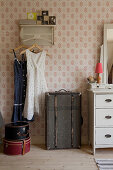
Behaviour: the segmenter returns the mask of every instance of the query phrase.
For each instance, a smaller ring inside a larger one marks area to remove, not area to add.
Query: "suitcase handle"
[[[29,130],[28,129],[26,134],[19,132],[16,134],[19,136],[27,136],[29,134]]]
[[[62,91],[67,92],[71,92],[64,89],[60,89],[59,91],[54,91],[56,92],[60,92]]]

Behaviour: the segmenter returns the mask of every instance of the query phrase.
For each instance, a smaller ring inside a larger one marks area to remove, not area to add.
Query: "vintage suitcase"
[[[71,148],[80,148],[81,142],[81,93],[78,93],[63,91],[63,93],[62,90],[58,92],[51,92],[46,93],[45,98],[46,107],[45,118],[46,125],[45,130],[45,141],[47,149],[55,149]]]
[[[29,123],[24,121],[21,122],[20,120],[19,122],[6,124],[5,127],[5,139],[8,140],[20,140],[25,139],[29,137]]]
[[[5,154],[10,155],[23,155],[28,152],[30,151],[30,136],[29,138],[24,140],[18,141],[12,141],[4,139],[3,140],[3,150]]]

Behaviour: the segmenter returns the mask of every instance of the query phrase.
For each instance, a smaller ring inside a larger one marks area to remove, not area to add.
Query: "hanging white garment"
[[[45,106],[45,92],[47,92],[47,86],[45,78],[45,62],[46,52],[44,51],[41,52],[36,54],[27,49],[26,51],[27,63],[27,86],[26,97],[24,111],[24,117],[30,120],[33,118],[34,112],[41,115],[42,114],[43,114]]]

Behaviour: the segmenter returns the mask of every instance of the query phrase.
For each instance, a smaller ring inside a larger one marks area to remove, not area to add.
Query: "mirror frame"
[[[113,29],[113,24],[104,24],[104,35],[103,40],[104,38],[104,42],[103,46],[104,44],[103,49],[104,47],[103,52],[103,70],[102,79],[102,83],[107,84],[108,84],[108,78],[107,65],[107,61],[108,57],[107,53],[108,55],[107,50],[107,29]]]

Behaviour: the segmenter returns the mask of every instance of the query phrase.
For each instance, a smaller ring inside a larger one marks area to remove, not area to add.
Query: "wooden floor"
[[[23,156],[8,156],[4,154],[3,153],[1,150],[0,155],[0,170],[97,170],[96,164],[94,160],[94,156],[91,153],[91,149],[87,147],[83,147],[80,149],[75,149],[55,150],[47,150],[42,146],[32,145],[31,147],[31,151]],[[109,158],[113,158],[113,150],[101,150],[96,153],[96,157],[101,158],[105,158],[103,157]]]

